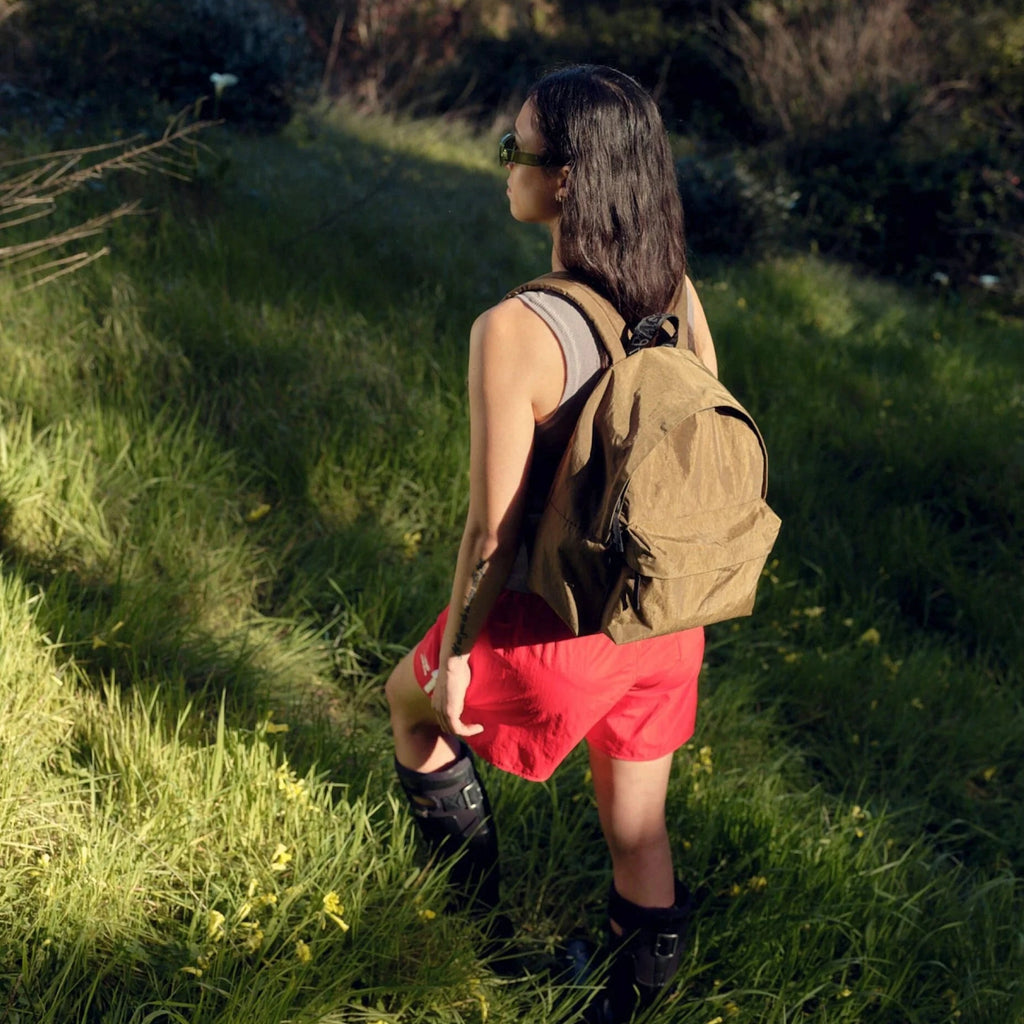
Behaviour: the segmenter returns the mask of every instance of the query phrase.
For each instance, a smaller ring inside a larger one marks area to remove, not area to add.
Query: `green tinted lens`
[[[510,132],[501,137],[499,144],[499,161],[502,166],[512,163],[534,166],[544,166],[547,162],[545,157],[523,152],[516,147],[514,133]]]
[[[499,163],[503,166],[515,161],[516,154],[514,140],[514,134],[510,132],[502,136],[499,142]]]

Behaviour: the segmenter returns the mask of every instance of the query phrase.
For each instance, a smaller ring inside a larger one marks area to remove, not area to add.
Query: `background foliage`
[[[556,1024],[577,1019],[582,992],[557,978],[552,953],[575,928],[599,934],[609,870],[581,749],[544,785],[484,768],[495,805],[505,864],[504,901],[527,972],[504,977],[484,951],[474,920],[445,910],[442,870],[421,870],[411,823],[396,794],[381,679],[445,601],[466,500],[466,337],[479,310],[546,263],[549,240],[508,217],[492,139],[440,120],[406,121],[330,109],[306,110],[275,136],[209,129],[191,181],[132,177],[80,195],[81,213],[136,196],[153,215],[113,223],[108,257],[34,292],[0,279],[0,886],[0,1015],[17,1024],[377,1024]],[[751,618],[709,629],[697,734],[676,759],[668,798],[677,871],[698,895],[677,997],[652,1018],[665,1023],[986,1024],[1024,1020],[1022,660],[1017,613],[1024,599],[1024,407],[1021,322],[942,294],[926,298],[808,256],[715,264],[706,256],[696,281],[716,337],[724,379],[756,416],[770,447],[770,499],[785,523]]]
[[[1022,660],[1018,612],[1024,601],[1024,336],[1011,311],[1019,241],[1020,7],[908,5],[813,3],[551,4],[175,0],[176,22],[141,4],[0,0],[3,124],[0,145],[1,256],[37,251],[33,228],[74,233],[102,221],[108,256],[38,290],[0,276],[0,1021],[16,1024],[299,1024],[553,1024],[574,1019],[588,995],[552,973],[552,953],[571,930],[600,927],[609,870],[580,750],[543,786],[488,770],[506,863],[505,899],[528,970],[511,980],[494,969],[473,920],[445,911],[442,868],[422,871],[408,817],[395,797],[381,679],[445,600],[466,497],[465,334],[479,310],[546,263],[549,240],[507,218],[493,135],[541,63],[578,55],[622,63],[656,89],[672,124],[699,289],[718,341],[723,378],[759,419],[771,453],[771,499],[785,523],[752,618],[710,629],[697,734],[676,759],[669,797],[676,867],[699,896],[677,994],[655,1017],[667,1024],[986,1024],[1024,1021]],[[216,105],[229,124],[146,141],[178,104],[210,96],[209,72],[237,74]],[[934,286],[910,290],[805,253],[810,246]],[[142,127],[142,138],[85,150],[78,144]],[[188,180],[100,173],[165,166]],[[869,34],[852,51],[828,18]]]
[[[216,114],[261,130],[282,125],[299,97],[344,98],[364,109],[468,117],[489,125],[510,117],[529,83],[546,67],[571,59],[610,63],[638,76],[658,97],[671,128],[691,141],[681,173],[697,253],[755,251],[796,245],[855,261],[875,272],[995,291],[1013,304],[1024,296],[1024,167],[1024,9],[1019,0],[964,5],[913,0],[625,0],[549,0],[523,5],[500,0],[180,0],[103,5],[87,0],[24,0],[6,22],[6,66],[0,107],[13,116],[30,109],[57,128],[74,122],[84,109],[144,119],[155,101],[174,109],[211,94],[209,74],[226,71],[240,79],[216,105]]]

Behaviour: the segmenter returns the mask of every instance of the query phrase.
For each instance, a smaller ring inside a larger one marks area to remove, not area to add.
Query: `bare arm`
[[[687,278],[687,298],[693,313],[693,333],[696,353],[701,360],[716,377],[718,376],[718,366],[716,353],[712,337],[702,305],[691,282]]]
[[[518,301],[506,301],[482,314],[474,324],[470,335],[469,384],[471,427],[469,508],[455,570],[447,625],[442,639],[439,673],[431,701],[444,729],[458,735],[472,735],[481,728],[463,724],[460,717],[469,681],[468,654],[508,577],[518,549],[535,424],[556,406],[564,384],[564,367],[558,343],[538,316]]]

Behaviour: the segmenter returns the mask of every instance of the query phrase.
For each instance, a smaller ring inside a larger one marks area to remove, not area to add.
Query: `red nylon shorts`
[[[545,781],[581,739],[613,758],[634,761],[654,760],[674,751],[690,739],[695,725],[698,677],[704,653],[704,633],[702,627],[618,646],[604,634],[576,638],[539,596],[505,590],[499,597],[469,656],[472,681],[466,699],[463,722],[485,726],[481,733],[465,740],[480,757],[504,770],[532,780]],[[420,686],[429,694],[438,665],[440,645],[448,613],[446,608],[413,652],[414,673]]]

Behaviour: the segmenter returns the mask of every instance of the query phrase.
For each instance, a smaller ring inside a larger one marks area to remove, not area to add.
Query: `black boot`
[[[499,878],[497,837],[486,792],[476,772],[469,748],[461,743],[459,755],[453,764],[436,772],[422,773],[411,770],[395,762],[400,783],[408,799],[410,808],[431,853],[446,856],[463,851],[452,867],[450,877],[456,891],[456,905],[481,913],[491,911],[498,902]]]
[[[644,1010],[665,992],[678,970],[684,949],[685,927],[689,916],[690,898],[685,886],[676,881],[676,902],[671,908],[646,908],[626,900],[611,886],[608,904],[609,919],[621,927],[622,935],[615,934],[609,926],[608,971],[605,989],[588,1008],[584,1016],[588,1024],[625,1024],[639,1011]]]

